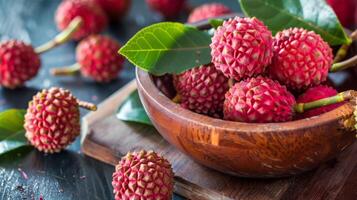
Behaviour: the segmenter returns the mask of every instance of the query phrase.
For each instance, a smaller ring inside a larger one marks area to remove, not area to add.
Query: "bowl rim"
[[[353,114],[352,103],[347,103],[333,110],[320,115],[308,118],[286,122],[266,123],[255,123],[237,122],[214,118],[185,109],[172,101],[158,89],[154,83],[151,75],[147,72],[139,68],[136,68],[136,81],[139,89],[153,102],[157,104],[160,108],[160,110],[165,110],[176,118],[180,118],[186,121],[189,121],[196,124],[200,124],[211,128],[229,131],[235,131],[260,133],[265,132],[281,132],[301,130],[305,130],[310,128],[322,126],[324,124],[330,123],[347,118]]]

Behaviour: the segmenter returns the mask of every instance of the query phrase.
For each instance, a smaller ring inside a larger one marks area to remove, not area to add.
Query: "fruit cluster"
[[[336,90],[325,85],[329,71],[333,63],[333,56],[331,47],[317,33],[300,28],[290,28],[279,32],[273,37],[271,31],[257,18],[247,18],[235,17],[223,22],[214,32],[210,46],[212,59],[211,63],[191,69],[179,75],[174,75],[174,83],[177,93],[175,100],[180,102],[183,107],[198,113],[233,121],[258,123],[271,122],[283,122],[299,118],[315,116],[331,110],[341,105],[341,103],[327,106],[311,110],[304,114],[300,115],[295,114],[294,106],[298,103],[306,103],[333,96],[337,94]],[[301,94],[296,101],[294,94]]]

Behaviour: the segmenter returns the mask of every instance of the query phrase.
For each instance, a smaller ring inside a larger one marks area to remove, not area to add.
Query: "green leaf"
[[[132,37],[118,52],[125,57],[136,66],[155,75],[162,75],[166,73],[177,74],[197,66],[210,63],[211,62],[210,49],[211,38],[207,32],[200,31],[194,27],[185,25],[180,23],[168,22],[161,23],[158,23],[147,27],[141,30]]]
[[[8,110],[0,113],[0,155],[17,148],[23,146],[27,145],[27,140],[25,137],[25,131],[23,127],[24,123],[24,119],[25,111],[23,110],[19,110],[11,109],[13,110]]]
[[[290,27],[301,27],[310,30],[312,30],[321,35],[322,38],[331,45],[351,44],[351,39],[346,34],[344,30],[331,7],[323,0],[239,0],[242,10],[247,16],[256,17],[263,21],[274,34],[277,32]]]
[[[153,126],[142,104],[137,90],[133,91],[118,109],[117,118],[124,121],[135,122]]]
[[[209,22],[212,27],[216,29],[223,24],[224,20],[222,19],[209,19]]]

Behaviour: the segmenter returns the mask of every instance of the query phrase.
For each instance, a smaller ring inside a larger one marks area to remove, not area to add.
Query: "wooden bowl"
[[[316,117],[283,123],[244,123],[221,120],[198,114],[182,108],[173,102],[157,88],[151,75],[137,68],[136,74],[138,89],[142,103],[152,122],[160,134],[173,145],[203,165],[233,175],[247,177],[278,177],[294,175],[310,170],[335,157],[355,141],[356,131],[346,127],[344,123],[353,118],[353,105],[348,103],[334,110]],[[344,85],[344,80],[352,81],[344,76],[343,73],[331,78],[340,84],[336,87],[345,89],[352,86],[348,81],[349,86]],[[356,86],[357,80],[353,79],[352,85]]]

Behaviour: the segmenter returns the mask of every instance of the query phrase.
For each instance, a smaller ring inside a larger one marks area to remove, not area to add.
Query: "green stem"
[[[41,54],[56,47],[69,41],[72,37],[77,31],[81,26],[83,23],[83,19],[82,21],[81,17],[75,17],[77,18],[73,19],[66,29],[64,30],[56,36],[55,37],[55,38],[40,46],[35,49],[36,53]]]
[[[308,110],[325,106],[337,103],[343,102],[347,100],[350,100],[357,97],[357,91],[351,90],[343,92],[342,92],[334,96],[318,100],[306,103],[299,103],[295,104],[294,108],[295,112],[300,113],[302,113]]]
[[[354,66],[357,65],[357,55],[356,55],[351,58],[347,60],[333,64],[331,68],[330,67],[330,72],[335,72],[343,70]]]
[[[340,61],[344,59],[347,54],[349,48],[352,43],[351,41],[351,43],[342,45],[339,50],[338,50],[334,59],[334,63],[340,62]],[[350,37],[352,41],[357,40],[357,30],[355,30],[355,31],[351,33]]]
[[[72,76],[78,74],[80,70],[80,66],[81,67],[79,63],[76,63],[72,65],[67,67],[55,68],[51,70],[51,74],[55,76]]]

